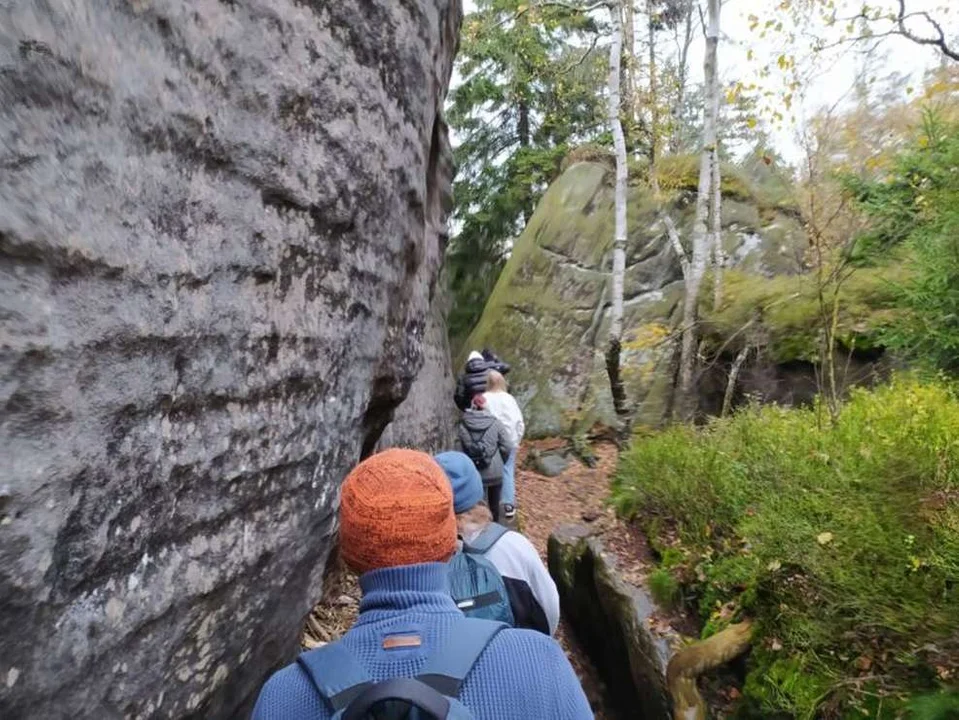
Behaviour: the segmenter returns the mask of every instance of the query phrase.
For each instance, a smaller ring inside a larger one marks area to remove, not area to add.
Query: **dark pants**
[[[502,490],[502,484],[488,485],[484,487],[486,498],[485,498],[493,517],[493,522],[498,522],[500,518],[500,502]]]

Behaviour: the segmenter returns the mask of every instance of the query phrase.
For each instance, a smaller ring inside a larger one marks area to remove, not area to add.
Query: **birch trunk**
[[[737,355],[731,367],[728,377],[720,417],[727,416],[732,406],[732,402],[735,394],[735,390],[739,375],[743,365],[747,358],[751,347],[747,343]]]
[[[623,8],[624,24],[625,56],[625,71],[623,75],[625,86],[621,100],[625,106],[626,110],[627,125],[623,134],[628,138],[631,148],[636,146],[636,132],[638,125],[638,115],[636,111],[638,104],[637,96],[639,92],[638,61],[635,44],[635,12],[633,4],[634,0],[624,0]]]
[[[720,0],[708,0],[708,20],[706,30],[706,50],[704,62],[705,94],[704,125],[697,200],[691,240],[691,257],[685,291],[680,359],[680,409],[682,420],[692,420],[695,413],[695,383],[698,328],[698,306],[700,290],[710,254],[710,240],[707,224],[712,176],[712,159],[717,143],[717,124],[719,96],[718,89],[717,54],[719,26]]]
[[[724,272],[726,261],[726,256],[722,241],[722,207],[721,184],[721,169],[717,146],[712,153],[711,176],[710,232],[714,258],[714,289],[713,306],[718,309],[722,305],[724,288]]]
[[[615,230],[613,249],[612,288],[612,308],[606,364],[615,408],[618,414],[625,415],[627,411],[625,394],[620,371],[620,355],[623,320],[623,297],[625,268],[626,214],[627,159],[625,141],[620,116],[621,105],[620,88],[622,48],[622,27],[621,6],[619,0],[610,0],[609,7],[611,26],[611,37],[609,62],[608,115],[614,143],[616,161],[615,198]]]
[[[649,156],[650,166],[655,167],[658,162],[658,154],[660,121],[658,109],[658,85],[656,56],[654,10],[653,2],[647,2],[648,30],[649,58],[649,99],[651,114],[650,122],[651,126],[650,131]]]

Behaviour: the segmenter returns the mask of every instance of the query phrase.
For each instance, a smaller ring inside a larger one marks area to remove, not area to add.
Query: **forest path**
[[[620,521],[606,504],[609,493],[609,483],[616,466],[618,451],[610,442],[593,447],[597,461],[592,469],[570,455],[568,467],[557,477],[547,477],[525,467],[527,456],[532,448],[540,452],[564,448],[565,439],[547,439],[524,443],[517,457],[517,508],[519,529],[531,540],[545,562],[549,534],[559,525],[569,523],[590,525],[603,539],[604,548],[616,555],[617,567],[625,579],[641,583],[650,553],[636,531]],[[336,558],[328,571],[324,597],[310,615],[302,639],[305,649],[334,640],[344,633],[355,621],[360,597],[356,576]],[[619,717],[606,706],[604,687],[596,671],[571,633],[566,621],[562,619],[557,637],[581,681],[596,717],[601,720],[615,720]]]

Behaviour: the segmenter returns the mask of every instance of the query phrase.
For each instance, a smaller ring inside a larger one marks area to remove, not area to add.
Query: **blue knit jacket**
[[[360,580],[363,595],[358,621],[341,640],[375,680],[417,676],[429,652],[448,637],[452,624],[461,614],[449,596],[446,564],[433,563],[377,570],[363,575]],[[585,720],[593,715],[576,675],[559,645],[551,638],[532,630],[506,629],[496,635],[465,680],[459,698],[477,719],[502,720]],[[317,692],[306,673],[295,663],[275,673],[262,689],[253,713],[253,720],[324,720],[332,715],[330,708]],[[420,647],[384,650],[383,641],[385,636],[418,633],[424,641]]]

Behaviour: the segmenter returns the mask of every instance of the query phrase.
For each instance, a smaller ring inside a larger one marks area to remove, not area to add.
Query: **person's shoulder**
[[[307,707],[316,704],[309,702],[312,696],[310,680],[295,662],[274,673],[267,681],[261,690],[254,709],[252,720],[268,720],[279,717],[313,717],[307,713]]]
[[[508,529],[502,536],[501,541],[505,540],[508,546],[519,547],[526,551],[532,552],[538,556],[536,549],[528,538],[520,532]]]
[[[526,657],[531,660],[551,662],[566,661],[566,656],[559,644],[551,637],[536,630],[521,628],[506,628],[497,633],[490,645],[490,650],[507,653],[512,657]]]

